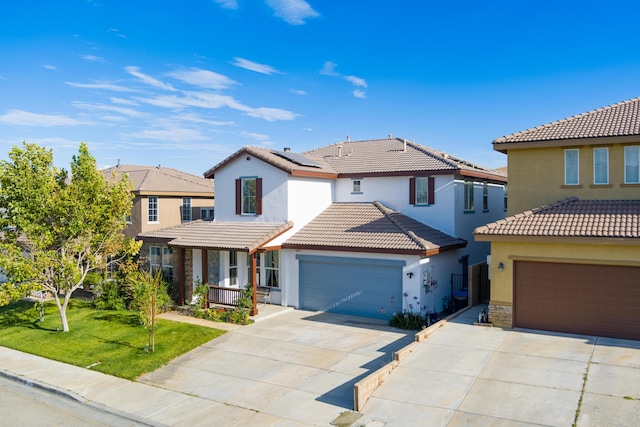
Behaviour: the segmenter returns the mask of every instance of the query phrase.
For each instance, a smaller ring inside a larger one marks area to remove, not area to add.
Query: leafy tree
[[[126,177],[115,178],[110,182],[104,178],[84,143],[80,145],[78,154],[72,157],[70,179],[65,170],[54,167],[52,150],[24,142],[22,148],[14,146],[9,153],[9,161],[0,161],[0,266],[6,274],[8,281],[0,287],[0,304],[25,295],[34,290],[45,290],[53,295],[59,312],[63,331],[69,332],[66,310],[72,293],[82,285],[88,273],[106,268],[109,264],[120,262],[122,258],[137,253],[141,244],[126,238],[122,232],[126,225],[125,219],[132,206],[131,188]]]
[[[138,313],[140,321],[149,333],[147,347],[151,349],[151,353],[155,351],[155,327],[157,316],[161,309],[169,304],[171,300],[167,292],[167,286],[163,279],[161,270],[153,274],[148,271],[138,270],[128,275],[129,288],[131,292],[132,301],[130,307]]]

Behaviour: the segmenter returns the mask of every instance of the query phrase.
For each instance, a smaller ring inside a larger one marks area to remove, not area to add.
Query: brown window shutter
[[[239,215],[242,213],[242,187],[241,189],[242,184],[241,179],[236,179],[236,214]]]
[[[256,214],[261,216],[262,212],[262,178],[256,178]]]
[[[413,205],[416,203],[416,179],[414,178],[410,178],[409,201],[410,204]]]
[[[432,205],[435,201],[434,186],[434,181],[435,181],[434,177],[428,177],[428,204]]]

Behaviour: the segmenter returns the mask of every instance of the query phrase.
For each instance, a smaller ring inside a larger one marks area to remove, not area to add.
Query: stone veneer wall
[[[489,322],[493,323],[495,326],[508,327],[510,328],[513,327],[512,310],[512,306],[503,305],[499,305],[490,303],[488,306],[488,316]]]
[[[193,255],[192,249],[185,249],[185,254],[184,258],[185,260],[184,271],[185,277],[184,283],[185,289],[184,291],[185,303],[188,304],[191,302],[193,295],[193,287],[194,289],[193,280],[193,263],[192,261]]]

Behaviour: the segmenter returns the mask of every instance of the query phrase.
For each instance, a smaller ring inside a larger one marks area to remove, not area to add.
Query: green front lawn
[[[47,358],[82,367],[93,365],[90,369],[132,380],[144,373],[153,371],[174,358],[212,339],[222,335],[225,331],[190,324],[175,322],[159,319],[156,324],[154,353],[145,351],[149,332],[139,323],[136,313],[128,311],[110,311],[93,309],[90,302],[72,299],[67,310],[70,332],[66,333],[58,331],[61,327],[58,311],[53,301],[45,303],[45,319],[40,323],[33,302],[21,301],[0,308],[0,345]]]

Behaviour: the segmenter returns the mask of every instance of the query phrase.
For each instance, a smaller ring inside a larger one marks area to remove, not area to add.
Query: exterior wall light
[[[410,279],[412,278],[414,273],[412,272],[408,272],[407,275]]]
[[[498,268],[499,272],[503,272],[504,269],[504,265],[501,261],[498,266]]]

